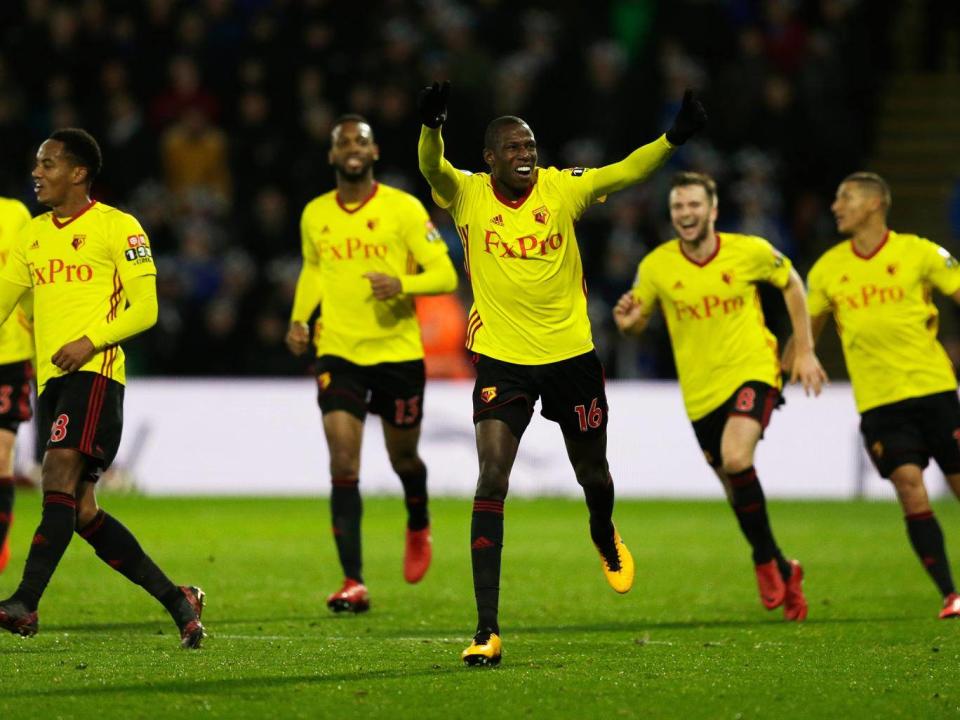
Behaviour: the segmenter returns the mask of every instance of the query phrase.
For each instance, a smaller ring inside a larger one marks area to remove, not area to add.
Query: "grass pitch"
[[[504,659],[499,669],[463,668],[458,657],[473,631],[474,615],[468,546],[470,501],[433,501],[434,565],[422,583],[408,587],[401,578],[403,504],[394,498],[365,499],[365,572],[373,609],[361,616],[332,616],[323,600],[340,582],[325,500],[174,499],[104,496],[104,506],[135,531],[145,548],[178,583],[200,584],[208,593],[206,646],[199,652],[179,651],[175,626],[151,598],[100,562],[86,543],[75,537],[41,605],[39,636],[29,639],[0,635],[0,718],[179,717],[266,718],[563,718],[678,717],[759,718],[956,717],[960,711],[957,669],[960,658],[960,623],[936,620],[939,597],[909,549],[898,507],[887,503],[772,502],[771,515],[781,547],[804,562],[810,614],[805,624],[785,623],[779,610],[767,613],[757,598],[749,555],[730,510],[719,502],[618,502],[615,519],[638,564],[637,581],[631,593],[620,597],[607,587],[589,537],[582,503],[562,500],[508,500],[501,600]],[[38,514],[38,496],[19,495],[13,537],[14,560],[0,579],[0,597],[14,589]],[[960,558],[960,506],[948,501],[936,507],[953,557]]]

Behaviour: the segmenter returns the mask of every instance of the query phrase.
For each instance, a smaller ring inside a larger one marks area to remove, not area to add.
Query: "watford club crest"
[[[729,286],[733,281],[733,274],[730,272],[723,272],[721,277],[723,282]]]
[[[488,404],[497,397],[498,392],[496,386],[491,386],[482,388],[480,394],[480,398],[484,403]]]
[[[369,230],[374,231],[380,221],[376,218],[372,218],[367,220],[366,224]]]
[[[321,392],[325,391],[331,384],[331,372],[323,372],[317,377],[317,381],[318,387]]]
[[[870,449],[872,454],[878,460],[882,460],[884,453],[884,447],[881,441],[877,441],[872,444]]]
[[[542,206],[532,211],[534,219],[537,223],[545,225],[548,223],[550,216],[550,212],[546,206]]]
[[[86,235],[78,234],[73,236],[71,243],[71,245],[75,251],[80,249],[85,243]]]
[[[893,276],[897,273],[898,267],[897,263],[892,263],[887,265],[886,270],[889,275]]]

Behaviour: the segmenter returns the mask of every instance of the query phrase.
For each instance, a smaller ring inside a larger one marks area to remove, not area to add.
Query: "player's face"
[[[57,207],[65,203],[72,187],[83,182],[85,168],[75,165],[64,152],[64,144],[57,140],[45,140],[37,152],[35,164],[32,174],[35,192],[38,202],[49,207]]]
[[[491,169],[491,175],[502,185],[519,195],[524,193],[534,184],[537,159],[537,147],[534,134],[526,123],[509,125],[500,130],[498,148],[485,151],[485,158]]]
[[[706,189],[700,185],[687,185],[673,188],[670,193],[669,200],[670,215],[672,224],[680,239],[685,242],[698,244],[703,241],[713,232],[713,226],[717,216],[717,207],[712,201]]]
[[[879,195],[857,182],[843,182],[838,188],[835,199],[831,207],[836,223],[838,232],[842,235],[853,235],[868,222],[875,212],[882,210],[882,205]]]
[[[368,124],[355,121],[347,121],[334,128],[332,135],[332,144],[329,154],[329,161],[341,177],[348,180],[356,181],[364,178],[371,174],[373,165],[379,158],[379,149],[374,141],[372,130]]]

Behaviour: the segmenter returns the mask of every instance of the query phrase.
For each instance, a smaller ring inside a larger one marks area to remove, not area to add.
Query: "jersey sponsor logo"
[[[480,398],[484,403],[488,404],[496,398],[498,394],[498,390],[496,386],[489,386],[481,389]]]
[[[552,251],[560,250],[564,241],[562,234],[554,233],[542,239],[532,234],[515,238],[512,242],[504,239],[495,230],[485,230],[484,251],[489,254],[496,255],[501,258],[525,259],[536,256],[545,256]]]
[[[80,234],[75,234],[71,242],[71,245],[75,251],[79,250],[86,242],[86,235]]]
[[[136,248],[140,246],[145,246],[148,244],[145,235],[141,234],[134,235],[128,236],[127,240],[128,246],[132,248]]]
[[[381,258],[387,257],[388,248],[385,243],[364,243],[360,238],[350,237],[338,243],[328,242],[320,242],[319,251],[322,258],[335,261],[344,260]]]
[[[426,238],[428,242],[436,242],[442,240],[441,234],[432,221],[427,220],[425,224],[426,234]]]
[[[44,265],[29,264],[34,286],[53,284],[60,282],[70,283],[75,282],[89,282],[93,277],[93,268],[87,264],[81,264],[65,263],[61,258],[52,258]]]
[[[546,206],[542,206],[532,211],[533,216],[535,221],[540,224],[546,225],[550,218],[550,212]]]
[[[673,300],[675,313],[678,321],[693,320],[702,320],[736,313],[744,308],[745,304],[743,296],[737,296],[730,298],[722,298],[716,295],[706,295],[692,305],[681,300]]]
[[[835,306],[843,305],[853,310],[891,303],[897,303],[903,300],[906,294],[902,287],[896,286],[881,287],[872,283],[862,286],[857,293],[838,295],[834,300]]]
[[[124,254],[126,260],[135,264],[141,264],[150,261],[152,258],[152,250],[147,246],[140,246],[136,248],[128,248]]]

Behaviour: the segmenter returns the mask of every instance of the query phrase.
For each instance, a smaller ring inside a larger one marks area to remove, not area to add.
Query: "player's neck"
[[[337,179],[337,191],[341,202],[349,204],[360,202],[368,198],[371,194],[376,183],[372,174],[371,174],[355,181],[339,178]]]
[[[684,254],[692,260],[699,263],[704,261],[711,257],[716,252],[718,240],[717,235],[714,229],[710,228],[703,239],[691,241],[680,240],[681,248]]]
[[[880,223],[876,225],[872,224],[859,230],[852,236],[851,240],[857,253],[862,256],[871,256],[883,242],[887,236],[888,229],[885,223]]]
[[[70,218],[76,215],[91,204],[91,199],[88,194],[84,193],[83,194],[68,198],[60,205],[51,206],[51,210],[54,216],[58,218]]]

